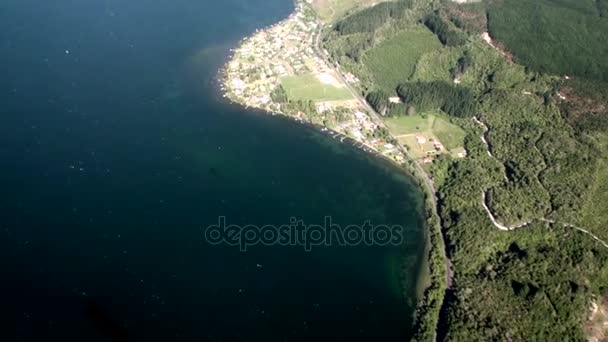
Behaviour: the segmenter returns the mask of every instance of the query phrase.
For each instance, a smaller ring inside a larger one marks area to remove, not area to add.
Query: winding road
[[[499,222],[491,211],[487,204],[487,191],[483,191],[482,196],[481,203],[489,218],[496,228],[503,231],[510,231],[527,226],[534,221],[528,221],[517,225],[507,226]],[[489,129],[486,124],[481,121],[477,117],[473,117],[473,121],[482,127],[483,131],[481,138],[482,141],[486,147],[488,155],[492,158],[498,161],[490,151],[486,136]],[[588,235],[600,243],[605,247],[608,248],[608,243],[598,237],[592,233],[585,229],[569,223],[562,223],[563,227],[575,229]],[[543,218],[537,220],[552,224],[560,224],[554,220]]]

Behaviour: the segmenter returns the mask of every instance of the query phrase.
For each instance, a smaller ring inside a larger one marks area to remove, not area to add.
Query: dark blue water
[[[0,3],[0,99],[0,254],[3,272],[0,285],[1,340],[203,340],[305,340],[330,336],[353,339],[402,338],[408,335],[425,240],[420,211],[420,193],[408,177],[382,160],[360,153],[299,124],[242,109],[222,101],[213,78],[239,39],[288,15],[294,5],[288,0],[226,0],[221,2],[185,0],[53,0],[5,0]],[[326,215],[342,226],[368,221],[405,226],[405,241],[400,247],[318,247],[309,252],[298,246],[255,246],[244,252],[232,246],[204,243],[204,229],[223,216],[233,224],[288,224],[292,216],[310,223],[322,223]]]

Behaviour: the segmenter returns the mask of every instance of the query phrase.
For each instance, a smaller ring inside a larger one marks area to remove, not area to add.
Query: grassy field
[[[397,136],[401,135],[412,134],[424,131],[427,131],[431,129],[436,116],[430,115],[423,117],[419,115],[414,116],[402,116],[389,118],[385,120],[386,123],[391,133]]]
[[[306,75],[290,76],[281,78],[281,83],[287,94],[290,100],[301,100],[324,101],[333,101],[348,100],[353,98],[352,94],[345,88],[340,88],[327,84],[322,83],[317,77],[311,74]]]
[[[464,143],[465,132],[459,127],[435,115],[427,115],[424,117],[417,115],[415,116],[404,116],[389,118],[385,121],[391,133],[398,137],[401,142],[411,147],[418,146],[415,135],[420,134],[429,140],[431,139],[440,141],[448,150],[454,150],[462,147]],[[462,152],[460,149],[458,152]]]
[[[412,135],[408,135],[406,136],[402,136],[397,139],[402,144],[408,146],[410,152],[415,159],[420,159],[424,157],[436,154],[436,152],[432,144],[433,143],[428,142],[424,144],[420,145],[417,141],[416,136]],[[426,130],[425,136],[426,138],[435,139],[435,137]]]
[[[447,149],[451,150],[460,147],[464,146],[464,140],[466,133],[459,127],[445,120],[438,118],[436,118],[433,122],[432,130],[439,140],[444,144]]]
[[[394,91],[398,84],[408,80],[415,73],[416,65],[423,55],[442,49],[442,45],[435,35],[423,26],[416,26],[412,28],[401,32],[394,37],[381,43],[376,47],[368,51],[364,57],[364,63],[372,74],[375,84],[387,91]]]
[[[324,22],[331,22],[342,17],[350,11],[358,7],[362,7],[369,6],[376,3],[383,2],[376,0],[313,0],[311,4],[313,8]]]

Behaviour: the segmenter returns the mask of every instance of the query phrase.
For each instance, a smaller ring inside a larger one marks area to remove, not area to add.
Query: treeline
[[[445,248],[443,241],[440,222],[434,212],[434,204],[429,198],[428,192],[425,192],[425,204],[426,220],[429,230],[430,248],[428,254],[430,285],[425,291],[421,300],[418,304],[416,311],[416,319],[415,332],[412,341],[436,341],[436,329],[438,325],[447,285],[446,281]],[[420,187],[426,186],[421,183]]]
[[[300,112],[305,113],[310,119],[318,115],[316,108],[314,101],[308,100],[293,100],[289,99],[288,95],[283,86],[279,85],[271,92],[270,96],[272,100],[280,105],[281,111],[288,113],[294,114]]]
[[[338,59],[342,56],[346,56],[352,60],[356,62],[361,62],[361,59],[365,51],[373,46],[374,42],[373,37],[356,35],[352,35],[348,36],[341,36],[345,40],[340,44],[331,44],[331,47],[326,46],[329,45],[328,40],[324,41],[325,47],[328,48],[333,59]]]
[[[366,97],[367,102],[374,108],[376,112],[380,113],[382,115],[392,117],[390,116],[413,115],[417,114],[415,108],[411,105],[406,104],[402,103],[398,103],[390,102],[389,98],[390,98],[389,94],[381,90],[376,90],[369,93]]]
[[[343,35],[357,33],[370,32],[374,32],[390,19],[399,19],[403,17],[406,11],[412,7],[412,0],[401,0],[396,2],[385,2],[363,10],[352,15],[338,22],[335,27],[336,31]]]
[[[442,43],[447,46],[460,46],[466,43],[466,39],[462,33],[450,27],[450,25],[439,15],[434,13],[427,16],[423,21],[424,25],[437,35],[437,36]]]
[[[474,93],[469,89],[464,87],[454,86],[444,81],[436,81],[426,82],[418,81],[414,82],[403,83],[397,88],[397,92],[402,101],[413,106],[420,112],[440,109],[452,116],[461,117],[471,117],[475,115],[476,111],[476,101]]]

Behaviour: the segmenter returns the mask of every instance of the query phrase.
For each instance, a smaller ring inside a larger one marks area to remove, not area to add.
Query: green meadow
[[[314,101],[339,101],[352,99],[353,97],[347,88],[340,88],[327,84],[322,83],[315,75],[309,74],[303,75],[281,77],[281,84],[285,90],[289,99],[291,100]]]

